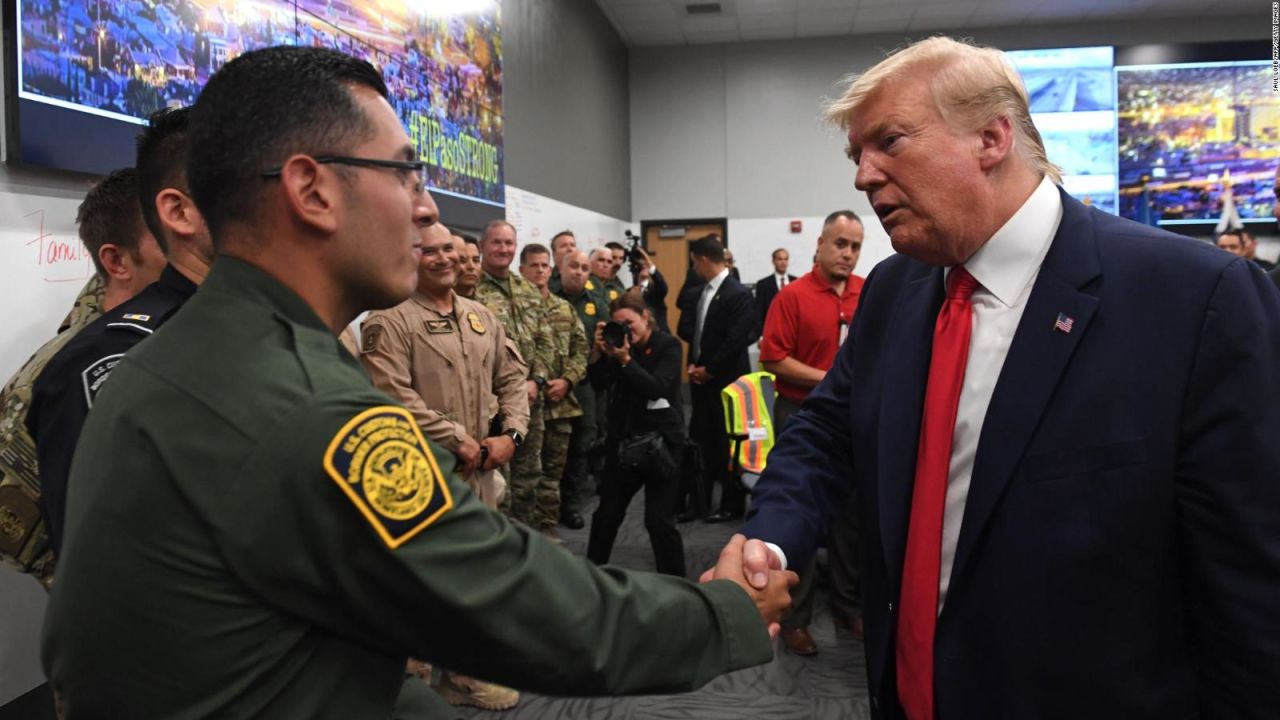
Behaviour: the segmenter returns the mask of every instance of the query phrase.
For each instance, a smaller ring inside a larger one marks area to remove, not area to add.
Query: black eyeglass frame
[[[330,155],[317,155],[311,157],[317,164],[338,164],[356,167],[365,167],[414,171],[418,178],[415,188],[417,192],[424,192],[426,187],[427,162],[419,160],[396,160],[361,157]],[[280,177],[284,166],[278,166],[261,172],[261,176],[265,178],[273,178]]]

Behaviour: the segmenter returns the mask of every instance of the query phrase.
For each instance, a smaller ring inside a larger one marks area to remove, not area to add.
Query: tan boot
[[[513,689],[450,672],[445,672],[436,690],[446,702],[455,706],[462,705],[478,707],[486,710],[497,711],[511,709],[519,702],[519,692]]]

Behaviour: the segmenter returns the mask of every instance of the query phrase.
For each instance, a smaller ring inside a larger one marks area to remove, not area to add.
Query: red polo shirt
[[[853,319],[864,280],[854,274],[847,280],[843,295],[838,295],[815,266],[813,270],[781,290],[769,310],[764,327],[759,356],[760,362],[778,362],[789,356],[805,364],[825,371],[831,369],[844,332]],[[779,394],[799,403],[808,395],[810,388],[792,384],[779,377],[776,384]]]

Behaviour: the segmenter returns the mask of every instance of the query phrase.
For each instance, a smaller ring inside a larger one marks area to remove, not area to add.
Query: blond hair
[[[846,77],[847,87],[843,95],[827,105],[824,112],[826,120],[847,130],[853,116],[869,97],[888,82],[912,74],[928,73],[935,107],[946,122],[954,127],[969,130],[979,129],[1002,115],[1009,119],[1012,128],[1014,149],[1028,167],[1057,184],[1062,182],[1059,168],[1048,160],[1043,141],[1030,116],[1028,96],[1021,78],[1001,51],[938,35],[901,48],[864,73]]]

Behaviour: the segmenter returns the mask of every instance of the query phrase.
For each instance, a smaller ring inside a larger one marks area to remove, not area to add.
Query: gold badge
[[[589,302],[585,304],[584,310],[585,314],[589,316],[596,316],[596,308],[594,303]]]
[[[146,314],[131,314],[123,314],[121,319],[128,320],[134,320],[142,322],[148,322],[151,318],[151,316]]]
[[[367,324],[362,327],[361,349],[363,354],[367,354],[373,352],[376,348],[384,329],[381,325]]]
[[[609,289],[609,300],[612,302],[617,300],[619,293],[614,289]]]
[[[391,550],[397,548],[431,524],[453,507],[453,501],[438,465],[412,415],[404,407],[378,406],[359,413],[337,432],[325,453],[324,464],[326,470]]]
[[[588,290],[594,290],[595,286],[592,281],[588,279],[586,282],[585,287]]]
[[[468,315],[468,320],[472,330],[479,334],[486,334],[486,328],[482,323],[477,313],[471,311]]]

